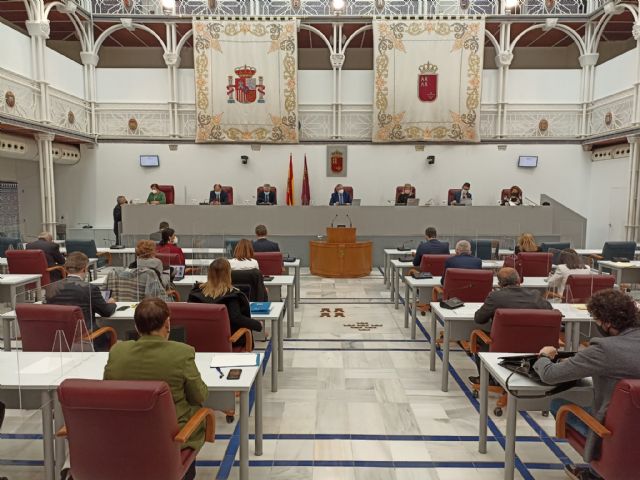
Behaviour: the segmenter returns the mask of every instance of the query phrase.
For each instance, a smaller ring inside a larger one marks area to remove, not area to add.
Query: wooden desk
[[[312,274],[324,277],[337,278],[354,278],[366,276],[370,274],[372,267],[372,242],[368,241],[349,243],[333,243],[314,241],[310,241],[310,270]]]

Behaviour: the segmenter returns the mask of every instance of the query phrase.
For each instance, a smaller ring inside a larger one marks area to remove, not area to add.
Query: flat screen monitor
[[[159,167],[159,156],[157,155],[140,155],[140,166],[143,167]]]
[[[533,168],[537,167],[538,160],[538,156],[519,156],[518,165],[519,167],[528,168]]]

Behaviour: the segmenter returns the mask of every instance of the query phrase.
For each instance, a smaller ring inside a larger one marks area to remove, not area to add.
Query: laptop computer
[[[174,274],[173,279],[174,282],[180,281],[180,280],[184,279],[185,273],[185,266],[183,265],[172,265],[171,268]]]
[[[408,198],[407,201],[406,205],[409,206],[419,206],[419,203],[420,199],[418,198]]]
[[[353,206],[361,206],[361,199],[357,199],[353,198],[351,204]]]

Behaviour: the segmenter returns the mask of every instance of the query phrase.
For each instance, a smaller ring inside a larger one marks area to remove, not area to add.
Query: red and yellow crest
[[[332,152],[330,157],[330,161],[331,171],[335,173],[341,173],[344,167],[344,162],[343,153],[337,150]]]
[[[228,96],[227,103],[236,103],[236,101],[240,103],[247,104],[254,103],[257,98],[257,103],[265,103],[264,95],[265,93],[265,87],[263,84],[263,77],[259,76],[257,80],[254,77],[256,73],[256,68],[245,65],[241,67],[237,67],[234,71],[237,76],[235,79],[230,74],[228,77],[227,94]],[[235,98],[233,96],[235,90]]]
[[[437,97],[438,73],[437,75],[438,67],[435,65],[428,62],[419,67],[418,84],[418,96],[421,101],[426,102],[436,101]]]

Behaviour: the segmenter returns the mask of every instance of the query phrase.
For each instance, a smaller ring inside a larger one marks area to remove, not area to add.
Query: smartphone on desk
[[[128,305],[124,305],[119,307],[115,310],[118,311],[123,311],[128,309],[131,307]]]
[[[240,378],[242,371],[242,369],[230,369],[227,375],[227,379],[230,380],[237,380]]]
[[[263,279],[265,282],[267,281],[271,281],[275,278],[273,276],[267,275],[263,277]]]

